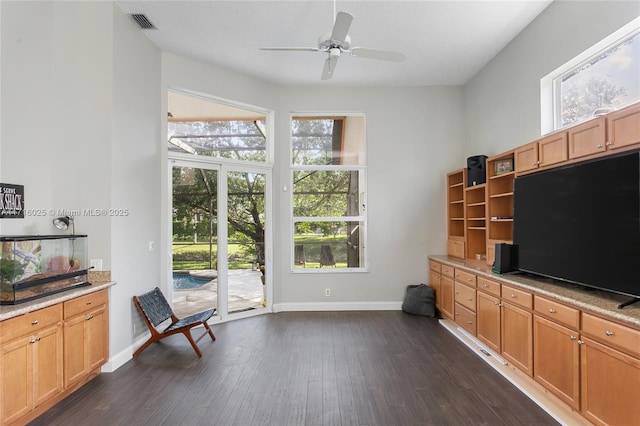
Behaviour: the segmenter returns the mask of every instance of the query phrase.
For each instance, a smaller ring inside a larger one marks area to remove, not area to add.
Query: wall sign
[[[11,184],[0,183],[0,218],[24,218],[24,186]]]

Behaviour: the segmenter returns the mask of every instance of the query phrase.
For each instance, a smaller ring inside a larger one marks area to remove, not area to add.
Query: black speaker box
[[[472,186],[482,184],[486,182],[486,162],[487,156],[483,155],[475,155],[477,156],[467,157],[467,186]]]
[[[495,244],[495,260],[491,271],[501,274],[518,270],[518,259],[517,246],[504,243]]]

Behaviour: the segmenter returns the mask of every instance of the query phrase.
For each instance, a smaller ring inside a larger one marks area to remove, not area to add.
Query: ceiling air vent
[[[132,17],[138,24],[142,29],[156,29],[156,28],[147,17],[143,14],[131,14]]]

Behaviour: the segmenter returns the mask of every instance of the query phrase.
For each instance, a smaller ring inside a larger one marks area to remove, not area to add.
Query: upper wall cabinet
[[[640,142],[640,104],[635,104],[624,109],[609,114],[605,117],[600,117],[586,122],[568,129],[569,139],[569,158],[573,159],[610,150],[620,149]]]
[[[543,167],[550,166],[566,161],[568,159],[567,138],[567,132],[563,131],[544,137],[539,140],[520,147],[515,150],[515,170],[520,173]]]

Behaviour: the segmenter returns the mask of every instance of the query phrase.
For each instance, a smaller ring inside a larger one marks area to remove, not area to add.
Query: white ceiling
[[[319,52],[298,52],[264,51],[258,49],[266,46],[317,47],[317,37],[332,30],[335,3],[331,0],[315,1],[302,0],[276,1],[265,0],[251,1],[121,0],[116,2],[125,14],[143,13],[158,29],[142,30],[160,49],[245,74],[280,85],[396,86],[401,85],[461,85],[466,83],[540,13],[550,4],[551,0],[460,1],[394,0],[336,0],[336,11],[349,11],[354,17],[349,33],[353,46],[402,51],[408,56],[405,62],[397,63],[341,55],[332,80],[321,81],[320,77],[326,54]]]

